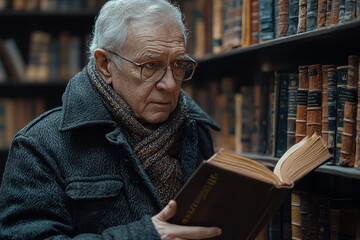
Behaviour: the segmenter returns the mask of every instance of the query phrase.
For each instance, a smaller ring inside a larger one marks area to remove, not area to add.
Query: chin
[[[151,116],[144,119],[144,122],[152,124],[155,124],[165,122],[169,117],[170,113],[160,112],[161,113],[156,113],[151,115]]]

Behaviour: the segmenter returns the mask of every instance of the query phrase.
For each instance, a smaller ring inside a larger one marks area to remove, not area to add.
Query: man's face
[[[138,119],[142,123],[158,123],[166,121],[172,111],[176,108],[181,87],[181,82],[174,80],[171,69],[168,67],[166,74],[161,80],[155,83],[145,82],[140,78],[140,67],[126,61],[121,60],[121,71],[114,69],[115,74],[111,77],[114,90],[128,103]],[[184,39],[182,32],[178,27],[168,24],[162,28],[146,26],[138,27],[130,27],[125,45],[121,55],[126,58],[135,62],[140,63],[151,61],[169,62],[179,58],[184,58],[186,53]]]

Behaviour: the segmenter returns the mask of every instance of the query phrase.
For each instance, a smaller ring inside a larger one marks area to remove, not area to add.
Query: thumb
[[[177,204],[174,200],[170,200],[170,201],[161,212],[158,213],[156,217],[160,220],[162,221],[166,221],[168,220],[175,215],[177,208]]]

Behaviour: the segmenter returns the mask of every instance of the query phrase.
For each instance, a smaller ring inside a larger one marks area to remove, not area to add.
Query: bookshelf
[[[268,89],[261,93],[264,97],[260,107],[261,111],[271,112],[269,96],[271,85],[274,86],[275,74],[284,72],[289,73],[294,72],[299,73],[298,66],[317,64],[336,64],[337,66],[348,65],[348,56],[353,55],[360,56],[360,17],[356,19],[346,22],[331,25],[318,29],[281,37],[275,37],[274,39],[226,50],[216,53],[204,45],[205,53],[201,56],[193,55],[199,64],[189,88],[189,92],[202,108],[218,121],[228,133],[222,134],[215,133],[215,138],[220,135],[222,145],[214,147],[219,148],[223,147],[228,148],[228,142],[239,136],[231,132],[231,121],[224,124],[229,118],[235,118],[235,125],[244,123],[244,119],[237,123],[237,108],[230,107],[238,94],[242,96],[242,102],[250,96],[243,89],[259,85]],[[350,206],[357,212],[360,207],[360,170],[350,167],[324,164],[295,184],[295,192],[309,193],[317,199],[324,198],[331,199],[335,202],[339,199],[355,199],[356,203]],[[291,239],[292,221],[298,222],[291,218],[291,200],[289,199],[279,210],[269,224],[267,239]],[[256,160],[273,169],[279,158],[275,156],[274,152],[270,153],[263,149],[259,151],[237,151],[242,155]],[[353,239],[354,233],[339,232],[339,228],[330,230],[335,234],[330,239]],[[265,125],[261,130],[267,132],[265,138],[270,138],[270,122],[269,117],[266,113],[260,120],[261,124]],[[212,13],[204,9],[203,14],[203,21],[210,25],[207,29],[214,25],[214,19],[210,20]],[[222,89],[224,80],[230,78],[234,80],[232,91]],[[347,221],[343,219],[344,225],[353,220],[352,229],[357,220],[350,216]],[[217,104],[217,100],[223,99],[223,94],[227,100],[227,105]],[[324,232],[318,231],[318,239],[328,239],[330,237],[320,238]],[[256,93],[252,91],[251,99],[254,103]],[[243,128],[241,134],[248,134],[247,130]],[[223,0],[224,6],[232,1]],[[189,24],[190,32],[196,30]],[[219,3],[221,0],[213,0],[212,3]],[[331,206],[331,214],[333,214],[333,206]],[[210,42],[214,39],[209,39],[205,42]],[[192,45],[190,49],[197,49]],[[192,12],[188,9],[183,12]],[[186,8],[186,3],[181,7]],[[252,115],[247,117],[254,119]],[[306,239],[317,239],[316,237]],[[243,4],[248,1],[242,1]]]
[[[79,36],[80,40],[78,52],[80,53],[77,64],[82,68],[87,62],[87,46],[94,21],[100,7],[106,1],[82,0],[80,1],[69,1],[65,4],[73,4],[80,3],[75,6],[59,6],[47,9],[42,9],[40,5],[35,6],[31,9],[14,9],[12,4],[16,1],[7,1],[8,5],[0,10],[0,39],[14,39],[26,68],[28,67],[31,44],[31,35],[35,32],[40,31],[50,35],[52,40],[59,38],[60,32],[67,32],[70,36]],[[18,80],[12,77],[6,68],[7,75],[5,80],[0,81],[0,99],[9,99],[15,101],[21,99],[28,103],[32,99],[41,99],[44,105],[44,109],[47,110],[61,105],[61,99],[67,83],[70,78],[70,73],[65,77],[56,76],[51,78],[41,79],[35,79],[30,80],[26,78]],[[0,180],[1,178],[8,152],[7,147],[2,147],[0,151]],[[60,1],[52,1],[52,4],[61,4]],[[39,4],[44,1],[35,1]]]

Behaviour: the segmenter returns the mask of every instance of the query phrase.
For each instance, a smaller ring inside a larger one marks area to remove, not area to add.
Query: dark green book
[[[298,74],[295,72],[290,72],[289,75],[288,96],[288,104],[287,125],[287,149],[294,145],[296,141],[295,137],[296,129],[296,124],[297,104],[297,94],[299,83]]]
[[[277,105],[276,118],[276,135],[275,139],[276,143],[276,157],[280,157],[284,154],[287,149],[287,127],[288,105],[288,91],[289,77],[289,73],[283,72],[275,72],[275,78],[279,83],[279,89],[278,96],[276,104]]]

